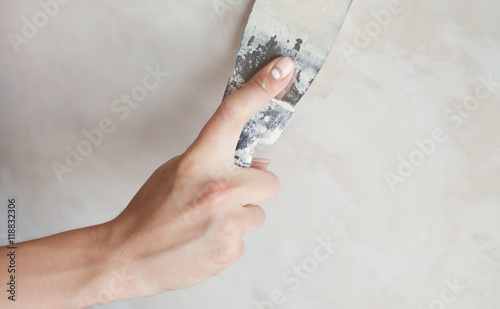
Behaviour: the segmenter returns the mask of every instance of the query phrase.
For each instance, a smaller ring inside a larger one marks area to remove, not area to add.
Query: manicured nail
[[[268,167],[271,161],[267,159],[255,158],[252,161],[251,167],[257,169],[263,170],[267,170]]]
[[[262,158],[253,158],[252,162],[255,163],[266,164],[270,164],[271,160]]]
[[[294,61],[289,57],[285,57],[281,59],[274,65],[274,66],[271,71],[272,76],[275,80],[280,81],[282,80],[292,72],[294,68]]]

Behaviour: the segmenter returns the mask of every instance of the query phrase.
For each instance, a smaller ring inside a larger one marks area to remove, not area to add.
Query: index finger
[[[262,107],[281,92],[288,85],[292,78],[294,69],[294,63],[292,59],[288,57],[281,57],[272,61],[261,70],[242,88],[224,100],[202,130],[195,142],[198,146],[205,146],[232,154],[234,151],[240,135],[245,125],[251,117],[257,113]]]

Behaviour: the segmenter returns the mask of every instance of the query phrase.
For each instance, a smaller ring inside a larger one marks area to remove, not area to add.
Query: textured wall
[[[487,80],[500,81],[500,2],[492,0],[401,1],[401,12],[392,15],[389,22],[380,21],[371,13],[389,9],[391,1],[355,1],[332,54],[314,84],[297,108],[296,117],[275,147],[259,148],[259,155],[273,159],[271,170],[281,178],[281,196],[264,205],[268,218],[265,228],[246,236],[246,252],[239,262],[219,276],[189,290],[112,304],[105,308],[259,308],[255,301],[270,309],[269,301],[276,288],[284,293],[277,308],[499,308],[500,302],[500,84]],[[119,213],[155,168],[174,155],[183,152],[218,105],[233,65],[251,0],[182,1],[72,1],[60,6],[54,15],[44,22],[39,3],[21,0],[0,2],[0,199],[15,195],[19,201],[19,232],[22,239],[35,238],[65,230],[106,221]],[[53,161],[64,163],[68,147],[76,147],[85,137],[81,131],[96,129],[104,118],[115,128],[75,168],[58,179],[52,167]],[[159,82],[135,108],[126,108],[122,94],[139,94],[143,78],[158,67],[169,75],[157,77]],[[27,20],[39,18],[34,28],[25,25]],[[324,249],[324,242],[335,244]]]

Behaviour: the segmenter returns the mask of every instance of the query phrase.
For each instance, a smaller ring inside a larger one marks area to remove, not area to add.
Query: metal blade
[[[296,61],[296,71],[292,84],[280,100],[295,106],[306,92],[326,60],[346,16],[352,0],[256,0],[242,39],[241,46],[238,54],[234,73],[228,84],[225,94],[227,96],[240,88],[263,67],[272,60],[280,56],[290,56]]]
[[[243,36],[233,75],[230,79],[225,92],[224,98],[239,89],[270,61],[280,56],[291,56],[294,60],[296,69],[293,80],[282,95],[272,100],[250,119],[242,131],[235,153],[235,161],[237,165],[244,167],[250,167],[255,147],[259,144],[274,144],[293,117],[294,113],[294,107],[306,92],[323,65],[331,49],[348,11],[352,0],[256,0]]]

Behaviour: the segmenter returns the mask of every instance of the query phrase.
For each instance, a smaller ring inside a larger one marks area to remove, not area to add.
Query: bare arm
[[[2,274],[2,278],[9,279],[11,275],[15,275],[16,289],[15,301],[8,300],[9,293],[4,293],[0,301],[0,308],[81,308],[92,306],[100,302],[97,298],[106,301],[123,298],[132,286],[124,286],[125,280],[117,275],[128,271],[126,267],[121,268],[119,264],[114,261],[113,248],[108,246],[110,224],[99,225],[65,232],[47,237],[16,244],[16,273]],[[8,265],[10,257],[6,254],[12,251],[6,247],[2,247],[0,259],[0,265]],[[106,289],[111,288],[113,283],[121,285],[120,290],[114,289],[113,299],[106,298]]]
[[[174,158],[157,169],[119,216],[108,223],[70,231],[47,237],[17,244],[17,263],[16,278],[18,295],[15,302],[8,299],[9,294],[3,291],[0,301],[0,308],[84,308],[98,304],[130,298],[149,296],[167,291],[191,287],[219,273],[234,263],[241,255],[243,248],[242,235],[258,229],[264,222],[265,216],[263,209],[257,205],[274,197],[279,192],[279,181],[275,175],[265,170],[267,166],[266,162],[255,161],[252,169],[243,169],[235,166],[233,156],[240,133],[248,119],[272,98],[279,94],[291,80],[294,65],[289,58],[278,58],[262,70],[242,89],[224,101],[203,129],[198,137],[182,156]],[[8,265],[9,259],[7,247],[1,247],[0,265]],[[0,277],[4,283],[10,274],[5,271]]]

